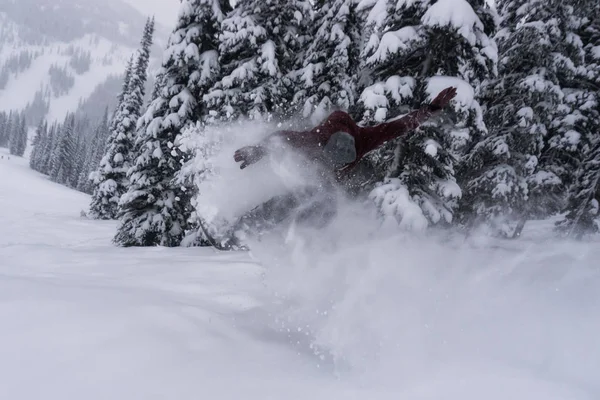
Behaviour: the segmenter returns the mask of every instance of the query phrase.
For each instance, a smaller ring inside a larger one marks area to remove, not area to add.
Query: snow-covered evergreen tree
[[[494,225],[505,235],[512,235],[513,227],[507,222],[523,220],[528,212],[529,180],[533,179],[544,144],[544,137],[554,125],[555,111],[562,101],[562,93],[553,70],[556,41],[547,25],[552,16],[541,8],[536,8],[537,0],[524,2],[507,0],[498,2],[502,19],[501,28],[496,37],[499,49],[498,77],[485,82],[483,90],[483,101],[486,107],[485,121],[489,131],[479,142],[475,143],[461,166],[464,191],[462,214],[470,225],[483,220]]]
[[[19,156],[23,156],[26,150],[28,141],[28,127],[27,122],[26,115],[23,113],[21,117],[20,125],[19,126],[20,130],[19,135],[18,150],[18,154]]]
[[[123,100],[128,117],[132,122],[132,129],[134,129],[142,109],[144,105],[145,89],[147,78],[147,71],[149,63],[151,49],[153,42],[153,37],[155,29],[155,21],[154,18],[147,20],[144,30],[134,69],[131,75],[130,80],[126,94]]]
[[[579,1],[576,13],[581,19],[579,33],[585,53],[585,66],[579,69],[579,73],[574,83],[579,88],[576,115],[580,118],[576,118],[577,131],[581,133],[584,143],[582,150],[584,157],[577,170],[574,183],[569,192],[567,203],[565,220],[558,222],[558,228],[567,234],[579,238],[586,234],[600,232],[600,16],[594,12],[597,5],[595,1]]]
[[[154,85],[153,86],[153,90],[150,97],[150,102],[154,101],[156,99],[160,96],[160,93],[163,88],[165,84],[164,74],[160,71],[155,77]]]
[[[39,172],[44,172],[42,171],[43,151],[46,146],[47,136],[47,124],[45,121],[41,121],[37,129],[36,130],[36,134],[32,142],[33,149],[30,156],[30,161],[29,163],[31,168]]]
[[[68,179],[67,185],[73,188],[77,189],[78,185],[79,177],[83,169],[85,161],[85,155],[87,146],[84,135],[75,128],[75,134],[76,138],[75,142],[74,157],[72,161],[72,165],[70,173]]]
[[[45,142],[44,147],[42,151],[42,161],[40,171],[41,172],[47,175],[51,175],[52,168],[54,149],[56,145],[58,139],[57,130],[57,124],[55,123],[49,128],[47,138]]]
[[[200,122],[185,128],[182,134],[180,149],[193,156],[185,163],[177,174],[175,181],[183,187],[190,188],[187,195],[191,197],[191,204],[193,211],[188,221],[186,235],[181,245],[192,246],[207,246],[214,245],[210,240],[218,235],[216,223],[213,218],[217,205],[207,205],[202,200],[203,193],[198,189],[207,181],[218,179],[214,166],[214,159],[220,150],[222,141],[221,130],[215,129]],[[204,229],[208,229],[212,238],[207,238]]]
[[[8,136],[6,133],[7,124],[8,120],[8,115],[4,112],[0,112],[0,147],[6,147],[8,143]]]
[[[134,67],[134,56],[132,55],[128,62],[125,72],[121,91],[117,97],[117,105],[108,127],[109,136],[106,138],[100,161],[97,168],[89,175],[92,181],[93,191],[92,199],[88,216],[97,219],[115,219],[119,199],[122,193],[117,196],[107,196],[107,194],[112,194],[116,188],[117,184],[106,175],[112,172],[113,168],[114,157],[121,148],[126,147],[130,149],[131,144],[127,141],[127,137],[117,136],[117,129],[122,117],[123,102],[128,92],[131,79]],[[121,176],[127,172],[122,164]],[[117,138],[122,140],[126,143],[117,143]]]
[[[395,197],[402,198],[401,192],[408,191],[411,204],[417,204],[430,224],[448,224],[453,221],[458,202],[462,194],[456,181],[455,166],[457,158],[462,155],[470,144],[478,141],[486,132],[477,89],[482,81],[494,74],[497,51],[495,43],[491,38],[496,28],[495,12],[484,1],[474,0],[413,0],[389,0],[385,6],[380,2],[374,3],[366,22],[367,26],[383,27],[382,31],[370,35],[363,51],[367,71],[363,73],[363,82],[366,86],[358,101],[356,112],[365,124],[384,121],[398,116],[427,103],[443,89],[452,85],[458,89],[457,101],[439,117],[426,123],[408,136],[394,141],[371,155],[370,159],[377,169],[385,171],[387,177],[384,190],[377,189],[374,197],[377,204],[385,204]],[[409,206],[382,207],[382,212],[401,219]]]
[[[106,146],[106,142],[109,134],[108,119],[108,108],[106,108],[104,115],[93,131],[85,157],[85,162],[78,178],[77,189],[86,193],[93,194],[95,173],[94,172],[98,170],[102,156]]]
[[[296,66],[297,57],[303,48],[305,36],[303,29],[306,19],[311,17],[311,8],[308,1],[294,0],[241,0],[223,22],[219,48],[223,76],[207,99],[210,106],[219,112],[218,119],[228,121],[235,120],[241,116],[259,120],[267,120],[287,114],[293,95],[289,74]]]
[[[106,151],[100,165],[99,172],[96,176],[95,187],[90,208],[89,216],[96,219],[113,219],[117,217],[120,197],[127,191],[129,184],[127,173],[132,163],[136,124],[140,116],[143,104],[147,71],[154,28],[154,20],[149,20],[145,27],[140,49],[134,65],[128,67],[125,80],[129,82],[119,99],[120,103],[114,115],[113,124]]]
[[[323,120],[333,109],[342,109],[347,110],[355,104],[360,60],[362,22],[357,12],[356,1],[352,0],[333,0],[322,4],[317,8],[309,43],[307,50],[303,55],[303,66],[294,73],[294,82],[297,87],[294,102],[301,111],[304,118],[310,118],[313,123]]]
[[[10,112],[9,119],[7,125],[8,147],[10,154],[14,155],[17,151],[19,119],[17,114]]]
[[[10,148],[10,140],[12,132],[12,127],[14,116],[12,111],[10,111],[6,116],[5,122],[3,123],[2,130],[2,138],[1,136],[2,141],[0,144],[0,146],[8,148]]]
[[[189,195],[185,189],[175,182],[175,177],[187,157],[178,146],[181,133],[185,126],[202,119],[208,115],[208,109],[203,105],[202,97],[208,89],[212,87],[219,77],[218,36],[225,12],[229,10],[229,3],[224,0],[183,0],[177,24],[169,39],[161,71],[163,86],[138,123],[138,135],[135,148],[136,159],[128,174],[131,184],[127,193],[121,198],[120,215],[121,222],[114,240],[116,244],[124,246],[150,246],[154,245],[177,246],[182,240],[191,211]]]
[[[532,216],[543,217],[557,213],[565,206],[565,195],[574,181],[575,176],[574,171],[578,168],[586,148],[590,147],[590,139],[582,129],[582,123],[586,118],[581,108],[588,103],[586,91],[578,84],[584,63],[584,53],[583,44],[578,34],[582,20],[575,12],[574,3],[557,0],[533,3],[529,13],[541,16],[540,20],[545,21],[545,25],[551,45],[551,61],[545,73],[546,79],[554,84],[561,101],[551,115],[553,120],[544,139],[544,145],[539,160],[537,170],[529,181],[529,211]]]
[[[23,156],[26,149],[27,143],[27,126],[26,119],[24,114],[19,113],[14,115],[14,119],[10,125],[11,129],[10,134],[10,142],[9,146],[10,154],[18,156]]]
[[[75,118],[74,114],[69,114],[66,118],[58,134],[57,140],[57,144],[54,150],[52,165],[51,179],[58,183],[64,184],[68,183],[73,165],[73,161],[75,156],[75,141],[74,134]]]
[[[559,228],[568,235],[580,238],[585,234],[596,233],[600,232],[600,139],[597,138],[578,171],[572,192],[569,197],[565,219],[559,222]]]

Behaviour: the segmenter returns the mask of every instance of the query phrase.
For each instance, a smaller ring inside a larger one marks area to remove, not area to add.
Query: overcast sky
[[[180,0],[124,0],[141,11],[145,15],[155,15],[157,20],[168,28],[173,28],[180,5]]]

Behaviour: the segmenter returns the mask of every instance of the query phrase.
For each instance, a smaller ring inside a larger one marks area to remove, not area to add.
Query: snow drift
[[[253,255],[266,266],[265,283],[272,295],[271,310],[273,327],[283,332],[302,332],[307,337],[304,343],[322,360],[332,362],[334,370],[343,377],[390,386],[409,386],[421,381],[426,385],[430,377],[454,375],[447,384],[459,395],[472,395],[479,393],[487,398],[506,398],[499,394],[495,397],[489,393],[490,387],[499,388],[506,376],[495,368],[500,367],[516,375],[526,373],[539,380],[564,384],[590,391],[598,391],[597,371],[600,367],[600,348],[595,344],[600,333],[600,300],[597,244],[531,242],[527,248],[513,254],[505,249],[474,248],[467,243],[375,231],[369,219],[352,217],[340,218],[324,231],[304,238],[299,237],[280,248],[264,243],[253,243]]]

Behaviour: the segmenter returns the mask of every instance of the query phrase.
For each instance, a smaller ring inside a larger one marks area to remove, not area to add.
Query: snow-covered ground
[[[600,398],[600,251],[598,243],[565,243],[550,239],[542,224],[528,230],[523,240],[494,248],[483,242],[440,241],[396,237],[369,241],[355,232],[339,236],[331,247],[298,240],[284,250],[260,246],[251,253],[219,253],[209,249],[124,249],[111,246],[115,224],[82,219],[79,211],[87,207],[88,197],[57,185],[28,169],[26,160],[8,156],[4,149],[0,153],[0,399],[401,399],[572,400]]]

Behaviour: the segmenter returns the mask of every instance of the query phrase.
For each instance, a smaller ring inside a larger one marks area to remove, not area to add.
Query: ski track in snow
[[[488,242],[434,244],[421,239],[365,241],[359,236],[326,251],[313,244],[298,242],[283,253],[264,244],[251,253],[219,253],[211,249],[117,248],[110,243],[116,225],[112,222],[90,221],[78,215],[88,205],[89,197],[53,183],[28,168],[27,161],[0,151],[0,269],[0,398],[15,399],[459,399],[589,400],[600,398],[600,348],[600,280],[598,243],[567,244],[549,240],[543,224],[527,231],[528,238],[491,249]],[[322,349],[323,357],[315,356],[311,343]]]

